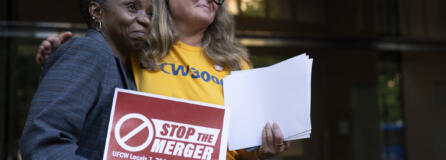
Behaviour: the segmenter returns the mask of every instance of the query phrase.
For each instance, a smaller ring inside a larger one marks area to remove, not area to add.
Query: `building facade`
[[[444,0],[303,0],[226,0],[229,9],[235,16],[237,24],[237,36],[242,44],[248,47],[255,67],[267,66],[302,53],[307,53],[314,59],[312,83],[312,133],[310,139],[293,141],[291,148],[275,159],[284,160],[416,160],[422,159],[441,160],[446,159],[446,130],[442,125],[446,123],[446,13]],[[20,137],[31,100],[38,84],[40,68],[34,61],[35,52],[43,39],[50,35],[56,35],[64,31],[71,31],[79,35],[86,30],[78,11],[78,1],[71,0],[67,1],[50,0],[44,1],[0,0],[0,159],[20,159],[18,148]]]

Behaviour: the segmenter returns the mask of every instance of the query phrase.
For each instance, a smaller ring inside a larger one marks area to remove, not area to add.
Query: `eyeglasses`
[[[214,4],[215,3],[220,6],[223,5],[224,1],[225,0],[214,0]]]

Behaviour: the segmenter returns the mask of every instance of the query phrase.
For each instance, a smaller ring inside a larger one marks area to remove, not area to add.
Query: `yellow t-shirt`
[[[133,69],[137,90],[139,91],[167,96],[172,97],[220,105],[224,105],[223,94],[222,79],[231,72],[230,70],[216,65],[205,57],[201,47],[196,47],[185,44],[180,41],[178,41],[172,48],[167,56],[163,58],[159,65],[161,70],[153,71],[142,67],[137,61],[135,57],[131,56],[132,71]],[[253,152],[235,151],[228,151],[227,156],[227,160],[234,160],[242,154],[246,154],[246,156],[252,156]],[[250,67],[245,63],[242,64],[242,69],[247,69]]]

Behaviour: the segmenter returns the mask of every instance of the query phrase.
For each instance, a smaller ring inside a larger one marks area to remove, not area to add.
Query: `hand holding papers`
[[[303,54],[268,67],[242,71],[236,71],[232,73],[224,79],[224,88],[225,106],[231,108],[229,134],[229,149],[234,150],[262,145],[262,130],[267,122],[274,122],[279,125],[286,141],[306,138],[310,138],[311,128],[310,113],[311,91],[311,80],[312,60],[305,54]]]

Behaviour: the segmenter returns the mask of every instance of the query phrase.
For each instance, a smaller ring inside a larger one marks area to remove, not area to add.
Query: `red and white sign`
[[[191,101],[151,94],[121,89],[116,89],[110,119],[104,155],[104,160],[116,159],[119,160],[188,160],[222,160],[226,159],[227,144],[228,110],[222,106]]]

